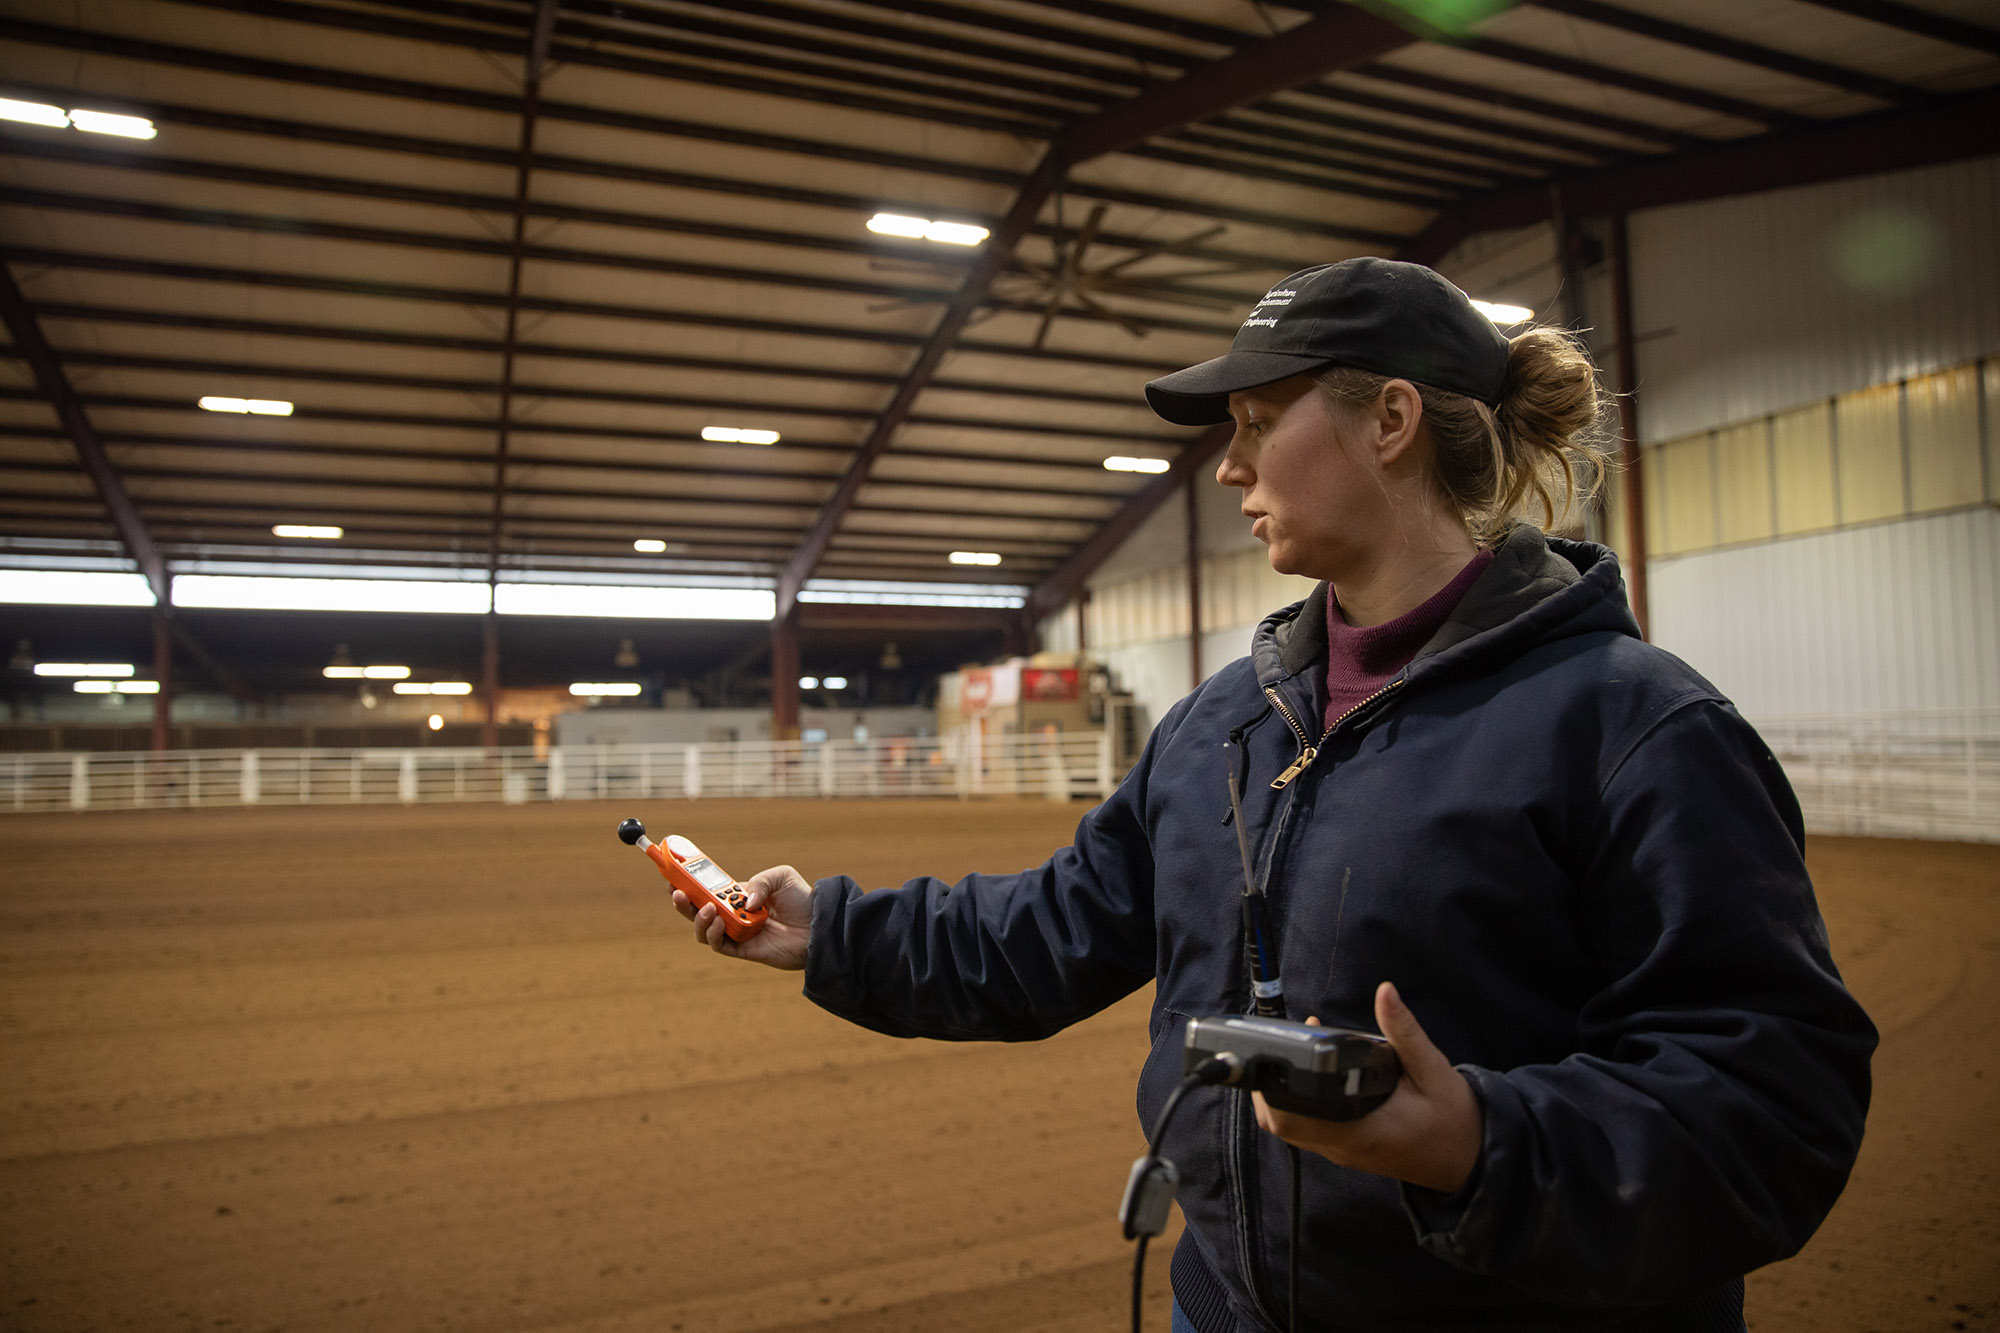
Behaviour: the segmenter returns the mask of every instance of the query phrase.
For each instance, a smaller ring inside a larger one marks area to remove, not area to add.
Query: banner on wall
[[[1031,703],[1075,702],[1080,696],[1080,673],[1076,667],[1061,668],[1026,668],[1021,671],[1020,689],[1022,698]]]

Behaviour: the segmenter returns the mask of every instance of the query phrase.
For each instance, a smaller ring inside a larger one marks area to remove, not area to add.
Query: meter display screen
[[[733,881],[708,858],[702,857],[684,864],[684,868],[699,884],[712,891],[719,892],[731,887]]]

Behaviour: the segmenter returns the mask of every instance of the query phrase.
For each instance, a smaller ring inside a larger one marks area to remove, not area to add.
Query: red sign
[[[1025,668],[1022,673],[1022,699],[1028,702],[1071,702],[1078,699],[1080,690],[1079,671],[1073,668],[1045,669]]]

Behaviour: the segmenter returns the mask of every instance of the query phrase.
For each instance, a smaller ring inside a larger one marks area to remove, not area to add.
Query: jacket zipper
[[[1271,790],[1282,790],[1314,762],[1320,749],[1342,723],[1398,687],[1403,681],[1399,677],[1345,711],[1329,726],[1316,745],[1312,743],[1308,734],[1292,711],[1272,687],[1264,687],[1263,691],[1291,727],[1301,747],[1300,755],[1270,783]]]

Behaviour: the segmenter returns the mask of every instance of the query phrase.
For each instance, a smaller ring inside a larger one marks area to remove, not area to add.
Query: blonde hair
[[[1603,443],[1608,401],[1582,339],[1568,330],[1539,326],[1512,337],[1499,406],[1494,408],[1461,394],[1416,383],[1433,447],[1428,467],[1434,484],[1480,544],[1495,543],[1535,508],[1537,526],[1547,530],[1559,527],[1597,492],[1609,456]],[[1354,411],[1374,404],[1392,377],[1335,365],[1315,376],[1317,387],[1333,402]]]

